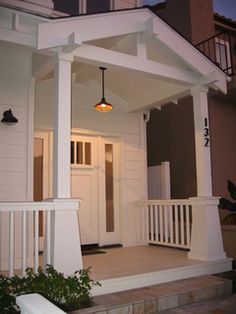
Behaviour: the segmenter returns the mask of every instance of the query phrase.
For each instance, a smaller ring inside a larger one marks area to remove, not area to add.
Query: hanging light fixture
[[[104,71],[107,69],[103,67],[100,67],[101,72],[102,84],[102,97],[100,102],[94,106],[97,111],[107,113],[105,112],[110,112],[108,111],[112,110],[113,106],[105,100],[104,91]]]

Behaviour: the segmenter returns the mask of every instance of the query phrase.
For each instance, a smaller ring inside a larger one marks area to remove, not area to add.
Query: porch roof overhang
[[[175,101],[180,98],[190,94],[191,89],[195,86],[206,86],[227,93],[227,76],[190,43],[181,36],[162,20],[147,8],[137,9],[58,19],[38,24],[37,41],[37,48],[39,52],[50,51],[54,53],[59,53],[74,60],[76,64],[78,82],[84,83],[92,79],[99,81],[98,66],[105,66],[110,70],[105,73],[109,76],[106,82],[106,88],[118,95],[127,103],[129,112],[141,111],[154,107],[159,107],[171,101]],[[35,76],[42,77],[49,74],[56,59],[52,58],[35,72]]]

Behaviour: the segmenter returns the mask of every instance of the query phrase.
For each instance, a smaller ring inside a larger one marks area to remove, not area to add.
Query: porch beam
[[[149,101],[149,103],[145,105],[144,106],[143,102],[138,99],[134,100],[130,103],[129,104],[130,112],[137,112],[141,110],[147,110],[156,107],[161,108],[161,106],[165,105],[171,102],[176,102],[176,100],[180,99],[189,95],[189,92],[190,94],[189,88],[183,88],[178,86],[174,87],[171,86],[170,89],[171,91],[167,92],[162,90],[162,87],[153,97],[153,101]]]
[[[0,40],[12,43],[17,44],[23,45],[31,48],[35,48],[36,46],[36,39],[35,35],[27,33],[23,33],[16,30],[0,28]]]
[[[95,65],[100,66],[110,67],[116,69],[122,69],[131,70],[140,74],[148,76],[153,78],[160,78],[172,82],[189,86],[197,84],[199,81],[200,76],[196,75],[192,72],[184,70],[168,65],[148,60],[141,57],[133,56],[103,48],[93,46],[89,45],[83,44],[74,51],[73,55],[77,61]]]

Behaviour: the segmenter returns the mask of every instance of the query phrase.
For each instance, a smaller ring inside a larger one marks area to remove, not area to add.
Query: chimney
[[[196,44],[214,35],[215,31],[214,27],[213,0],[166,0],[166,21],[172,26],[180,33],[194,44]]]

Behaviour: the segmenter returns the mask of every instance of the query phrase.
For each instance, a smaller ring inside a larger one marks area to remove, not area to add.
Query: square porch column
[[[78,218],[79,200],[75,200],[71,199],[71,176],[70,153],[71,129],[71,64],[74,58],[65,53],[59,53],[55,68],[54,80],[55,80],[54,90],[55,94],[54,109],[53,132],[53,191],[54,215],[52,233],[52,264],[57,270],[67,274],[71,274],[83,267],[82,260],[81,247]]]
[[[189,258],[206,261],[211,261],[225,259],[226,257],[223,247],[220,222],[219,220],[218,205],[218,198],[212,196],[212,184],[211,163],[209,122],[208,109],[208,88],[203,86],[196,86],[191,91],[193,99],[195,138],[196,169],[197,177],[197,197],[191,198],[192,204],[192,223],[191,246],[188,256]]]
[[[70,160],[70,150],[71,128],[71,63],[73,62],[73,58],[64,53],[58,55],[58,59],[55,65],[55,72],[54,98],[55,96],[54,107],[53,132],[53,198],[71,198],[71,183]]]

